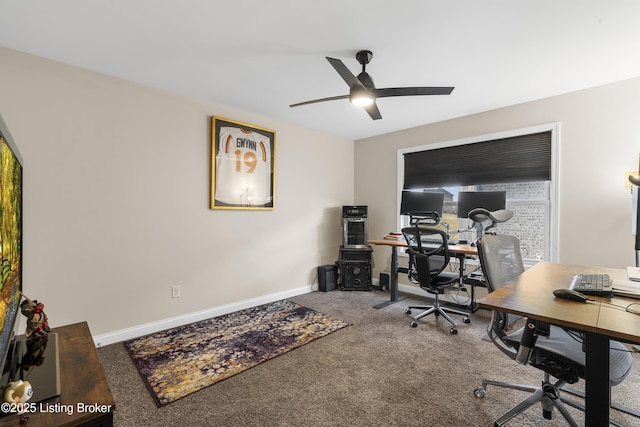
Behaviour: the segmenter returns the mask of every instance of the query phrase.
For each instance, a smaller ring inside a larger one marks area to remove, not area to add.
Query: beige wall
[[[0,47],[0,111],[24,158],[24,292],[31,298],[41,300],[53,326],[87,320],[94,335],[106,334],[217,307],[234,307],[237,303],[308,290],[316,277],[316,266],[336,261],[340,241],[340,205],[353,203],[353,142],[228,107],[206,103]],[[216,115],[276,130],[276,208],[272,212],[209,210],[210,115]],[[171,299],[171,285],[181,285],[182,298]]]
[[[557,122],[560,126],[559,157],[559,262],[620,267],[635,264],[633,240],[631,233],[631,193],[624,186],[624,171],[637,170],[640,152],[640,78],[625,81],[559,96],[357,141],[355,145],[355,202],[370,205],[369,231],[372,238],[396,229],[397,149],[483,135]],[[374,253],[375,275],[388,268],[390,252],[387,248],[375,248]]]

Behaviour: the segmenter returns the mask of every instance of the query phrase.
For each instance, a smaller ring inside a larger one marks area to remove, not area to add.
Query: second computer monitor
[[[460,218],[467,218],[470,211],[477,208],[483,208],[492,211],[503,209],[505,209],[506,203],[506,191],[481,191],[477,192],[458,192],[458,211],[457,216]]]

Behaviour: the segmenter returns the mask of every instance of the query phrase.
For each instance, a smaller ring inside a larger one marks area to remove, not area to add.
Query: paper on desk
[[[385,236],[382,237],[387,240],[404,240],[404,236],[400,233],[392,233],[394,232],[383,235]]]
[[[636,281],[640,281],[640,267],[627,266],[627,275],[629,280]]]
[[[622,280],[614,279],[612,285],[613,290],[614,294],[621,296],[627,296],[636,298],[640,298],[640,282],[636,282],[628,280]]]

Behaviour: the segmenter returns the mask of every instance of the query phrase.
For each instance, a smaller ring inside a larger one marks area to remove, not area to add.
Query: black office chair
[[[408,213],[410,219],[409,224],[411,226],[431,226],[436,227],[444,224],[441,220],[440,216],[437,212],[431,211],[413,211]],[[407,272],[407,276],[410,281],[415,284],[419,284],[417,271],[414,265],[413,257],[409,257]]]
[[[444,271],[449,263],[450,257],[448,249],[448,241],[446,232],[440,228],[416,224],[411,227],[403,228],[402,232],[407,242],[409,254],[416,271],[419,284],[422,289],[434,295],[434,304],[429,306],[409,306],[406,313],[411,314],[413,309],[426,310],[415,316],[411,323],[411,327],[417,327],[417,320],[432,313],[436,316],[442,316],[450,322],[452,326],[450,330],[451,334],[457,334],[457,324],[447,313],[463,314],[465,323],[470,323],[469,314],[463,311],[441,305],[439,298],[446,288],[451,287],[458,283],[460,276],[456,273]]]
[[[488,334],[492,342],[505,354],[519,363],[532,365],[544,372],[544,379],[541,386],[532,386],[487,380],[483,380],[482,387],[474,391],[475,396],[480,398],[485,397],[488,385],[530,392],[530,396],[495,421],[494,426],[501,426],[539,401],[542,406],[544,418],[550,419],[555,406],[571,426],[579,426],[566,409],[565,404],[584,411],[584,405],[567,398],[560,392],[564,385],[575,383],[585,376],[585,356],[578,332],[569,332],[560,327],[526,319],[520,321],[526,324],[520,328],[514,327],[516,320],[505,313],[494,311],[488,329]],[[486,234],[477,242],[478,254],[489,293],[514,279],[524,271],[520,250],[519,240],[514,236]],[[617,385],[630,373],[633,360],[628,350],[619,342],[611,341],[610,360],[610,385]],[[550,377],[556,378],[552,383]],[[620,425],[615,422],[610,423],[614,425]]]

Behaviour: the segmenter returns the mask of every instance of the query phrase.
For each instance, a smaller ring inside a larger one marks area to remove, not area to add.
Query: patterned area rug
[[[342,321],[333,319],[311,309],[286,300],[282,300],[137,338],[123,342],[159,408],[163,406],[305,344],[350,325]]]

